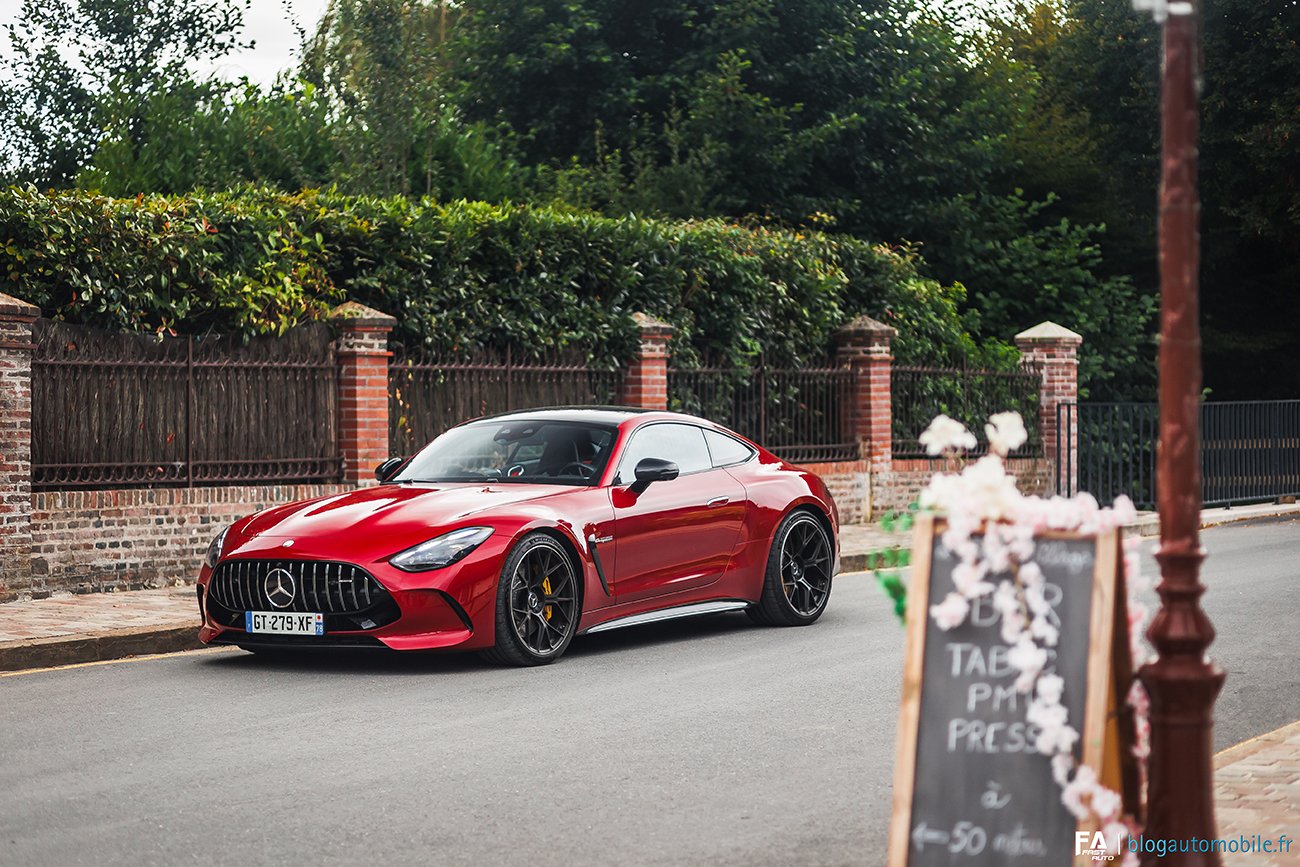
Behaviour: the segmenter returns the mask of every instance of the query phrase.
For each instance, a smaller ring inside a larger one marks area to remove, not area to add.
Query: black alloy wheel
[[[829,535],[820,520],[809,511],[799,510],[787,516],[779,526],[773,540],[761,599],[747,611],[754,621],[766,625],[807,625],[819,618],[824,611],[829,598],[832,583],[833,549]]]
[[[499,584],[496,623],[496,645],[484,654],[494,662],[515,665],[537,665],[552,662],[562,654],[576,633],[581,613],[581,599],[575,567],[568,552],[553,538],[538,532],[522,540],[507,558]]]

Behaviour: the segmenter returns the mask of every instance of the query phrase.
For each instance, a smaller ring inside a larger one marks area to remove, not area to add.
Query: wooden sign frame
[[[1126,699],[1133,677],[1128,631],[1126,592],[1118,531],[1110,530],[1094,535],[1055,531],[1039,534],[1035,539],[1096,540],[1091,601],[1087,685],[1082,726],[1072,721],[1080,733],[1083,764],[1093,767],[1102,783],[1122,794],[1126,812],[1142,819],[1139,772],[1132,750],[1135,739],[1134,721]],[[927,632],[931,625],[929,596],[934,539],[942,533],[943,519],[921,514],[915,524],[910,583],[907,596],[906,637],[901,706],[899,716],[887,867],[908,867],[910,839]],[[1079,822],[1076,830],[1095,831],[1094,823]],[[1057,783],[1048,775],[1043,782],[1057,795]],[[1091,857],[1081,856],[1075,863],[1092,865]]]

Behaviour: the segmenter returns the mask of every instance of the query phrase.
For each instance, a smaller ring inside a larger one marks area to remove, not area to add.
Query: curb
[[[198,625],[188,621],[161,626],[117,630],[72,637],[66,636],[0,643],[0,671],[12,671],[118,659],[131,656],[177,652],[204,647],[198,639]]]
[[[1202,515],[1200,530],[1247,521],[1300,516],[1300,505],[1288,504],[1276,504],[1266,508],[1239,506],[1234,509],[1216,509]],[[1151,514],[1142,517],[1125,528],[1143,537],[1159,536],[1159,515]]]
[[[1233,763],[1250,758],[1262,750],[1282,743],[1295,734],[1300,734],[1300,719],[1273,730],[1248,739],[1218,752],[1213,758],[1213,766],[1216,771]]]

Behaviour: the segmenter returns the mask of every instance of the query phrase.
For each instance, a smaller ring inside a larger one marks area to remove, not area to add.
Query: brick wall
[[[873,514],[878,515],[886,511],[904,509],[917,499],[933,474],[951,470],[944,459],[928,460],[924,459],[896,460],[889,470],[873,476]],[[1053,492],[1054,461],[1046,458],[1012,458],[1007,461],[1008,471],[1016,477],[1023,493],[1048,496]]]
[[[40,313],[37,308],[4,294],[0,294],[0,600],[12,592],[6,589],[26,582],[31,542],[31,530],[29,517],[31,493],[31,386],[32,324]]]
[[[254,487],[220,487],[39,492],[32,496],[31,545],[31,571],[24,586],[9,587],[9,599],[24,593],[40,598],[55,590],[90,592],[169,586],[181,581],[194,581],[209,543],[219,530],[242,516],[276,504],[337,493],[352,487],[339,485],[273,485]]]
[[[841,523],[861,523],[868,520],[871,508],[871,465],[868,459],[853,461],[800,464],[800,466],[820,476],[826,484],[837,506]]]

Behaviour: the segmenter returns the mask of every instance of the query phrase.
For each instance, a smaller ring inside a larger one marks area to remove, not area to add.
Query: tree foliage
[[[1203,0],[1204,84],[1201,139],[1202,231],[1202,297],[1206,383],[1214,397],[1293,397],[1300,392],[1300,365],[1294,356],[1294,322],[1300,321],[1300,266],[1292,252],[1300,242],[1300,119],[1300,82],[1293,73],[1300,61],[1300,6],[1239,0]],[[1080,222],[1107,222],[1104,273],[1130,275],[1144,295],[1154,294],[1157,280],[1155,233],[1159,163],[1159,28],[1147,18],[1107,0],[1058,0],[1021,6],[998,28],[1006,54],[1031,71],[1039,81],[1032,116],[1040,121],[1033,134],[1019,138],[1027,176],[1055,187],[1065,212]],[[1069,172],[1052,173],[1043,168],[1055,153],[1072,154]]]
[[[764,352],[772,363],[819,361],[835,327],[854,315],[867,312],[898,328],[897,356],[904,361],[978,353],[958,310],[964,290],[921,277],[908,255],[850,238],[740,226],[720,220],[672,222],[634,218],[612,219],[558,208],[350,196],[315,190],[289,195],[263,189],[173,197],[143,196],[124,199],[70,192],[45,194],[18,186],[0,193],[0,275],[52,317],[137,330],[279,332],[347,298],[398,316],[397,338],[409,346],[453,354],[485,345],[513,346],[519,358],[574,347],[608,362],[627,357],[637,338],[629,314],[642,310],[679,326],[677,358],[722,357],[739,366]]]
[[[0,122],[7,131],[7,153],[0,153],[14,179],[59,186],[75,177],[103,137],[115,137],[138,149],[147,135],[145,116],[147,105],[176,80],[186,78],[186,64],[222,57],[242,44],[239,35],[248,0],[25,0],[17,19],[5,28],[12,59],[8,73],[0,81]]]
[[[1033,115],[1035,73],[1009,51],[990,51],[921,3],[904,0],[690,0],[649,4],[612,0],[509,0],[468,6],[451,51],[460,102],[468,116],[515,130],[525,159],[539,164],[552,196],[611,213],[647,213],[686,217],[721,214],[919,245],[927,272],[944,282],[963,282],[982,335],[1005,338],[1050,316],[1084,334],[1084,389],[1101,395],[1141,380],[1150,308],[1121,275],[1105,273],[1099,249],[1102,218],[1075,223],[1060,207],[1048,176],[1026,197],[1016,134]]]

